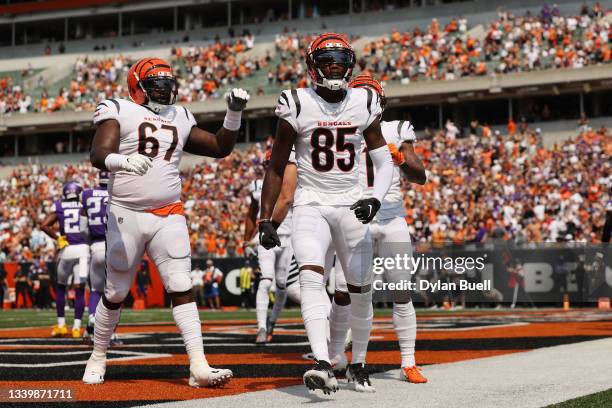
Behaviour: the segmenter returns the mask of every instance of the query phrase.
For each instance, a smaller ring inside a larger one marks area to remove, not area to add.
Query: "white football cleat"
[[[189,386],[196,388],[203,387],[219,387],[228,383],[233,376],[232,371],[227,369],[219,369],[211,367],[206,364],[199,364],[196,366],[191,366],[190,371]]]
[[[349,383],[354,381],[354,387],[355,391],[360,392],[365,392],[372,393],[376,391],[376,390],[371,384],[369,377],[368,371],[365,364],[361,363],[349,364],[346,373],[346,377]]]
[[[106,359],[94,359],[93,354],[88,360],[82,380],[86,384],[101,384],[104,382],[104,378],[106,366]]]
[[[325,394],[329,394],[338,390],[338,383],[335,377],[329,362],[315,360],[315,366],[303,375],[303,379],[304,383],[309,390],[321,389]]]

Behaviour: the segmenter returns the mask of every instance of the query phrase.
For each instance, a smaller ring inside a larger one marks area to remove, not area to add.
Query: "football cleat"
[[[266,335],[267,337],[266,338],[267,342],[271,342],[272,341],[274,328],[276,322],[271,321],[269,317],[267,319],[266,327],[267,325]]]
[[[68,330],[66,326],[54,326],[52,330],[51,336],[54,337],[58,338],[60,337],[64,337],[68,335]]]
[[[307,371],[303,376],[304,383],[309,390],[321,389],[325,394],[329,394],[338,390],[338,383],[335,377],[330,364],[326,361],[319,361],[315,360],[315,364],[313,368]]]
[[[342,353],[332,358],[330,362],[333,370],[335,374],[342,373],[343,375],[346,370],[348,365],[348,361],[346,355]]]
[[[72,338],[79,339],[83,338],[82,337],[82,333],[81,329],[75,328],[73,328],[71,334]]]
[[[408,382],[417,384],[418,383],[426,383],[429,381],[422,375],[420,367],[415,366],[409,367],[403,367],[400,372],[400,378]]]
[[[369,392],[371,393],[376,391],[374,387],[371,384],[366,366],[362,363],[349,364],[346,373],[346,377],[349,382],[353,382],[355,391],[360,392]]]
[[[104,378],[106,366],[106,359],[95,359],[93,355],[89,359],[86,366],[82,381],[86,384],[101,384],[104,382]]]
[[[203,363],[196,366],[190,366],[190,371],[189,386],[196,388],[203,387],[219,387],[228,383],[233,376],[232,371],[227,369],[219,369],[211,367]]]
[[[265,344],[267,341],[267,336],[266,329],[262,328],[260,329],[259,329],[255,342],[257,344]]]

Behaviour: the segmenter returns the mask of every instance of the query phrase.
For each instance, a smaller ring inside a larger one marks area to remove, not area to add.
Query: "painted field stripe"
[[[454,407],[491,408],[540,407],[608,389],[612,383],[612,373],[607,359],[603,358],[612,348],[612,338],[539,349],[527,352],[510,354],[495,357],[428,366],[423,371],[430,381],[426,384],[415,385],[399,382],[399,369],[376,374],[370,377],[378,392],[370,394],[351,391],[343,380],[340,384],[341,390],[329,398],[318,392],[309,392],[303,385],[212,399],[184,401],[180,403],[149,405],[158,408],[187,408],[210,407],[239,408],[264,406],[268,407],[331,406],[335,408],[348,408],[373,406],[396,407],[408,406],[415,407],[442,408]]]
[[[61,381],[0,381],[0,388],[69,388],[75,390],[77,401],[136,401],[147,400],[156,401],[165,400],[169,401],[180,400],[187,400],[239,394],[295,385],[301,383],[301,378],[284,378],[280,377],[275,379],[265,378],[235,378],[222,388],[192,388],[187,385],[187,379],[161,380],[132,380],[128,381],[107,379],[103,384],[94,386],[83,384],[81,380]],[[199,405],[208,407],[211,405]]]
[[[87,359],[77,361],[60,362],[48,363],[25,363],[27,364],[19,363],[0,363],[0,367],[15,368],[46,368],[50,367],[71,366],[75,366],[84,365],[87,363]],[[139,353],[133,352],[133,355],[124,357],[114,358],[109,358],[107,362],[116,361],[125,361],[136,360],[146,358],[157,358],[170,356],[167,354],[156,354],[152,353],[147,355],[142,355],[145,353]]]

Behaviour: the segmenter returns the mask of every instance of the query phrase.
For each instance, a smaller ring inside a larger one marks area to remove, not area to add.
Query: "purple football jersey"
[[[88,225],[90,238],[92,242],[105,241],[106,217],[106,210],[108,199],[108,192],[105,188],[95,187],[97,188],[84,190],[82,194],[82,201],[86,211],[88,219]]]
[[[82,244],[86,243],[85,239],[81,233],[80,228],[80,215],[82,207],[81,203],[77,201],[64,201],[56,200],[54,203],[55,211],[59,221],[60,231],[61,234],[66,236],[67,240],[70,245]]]

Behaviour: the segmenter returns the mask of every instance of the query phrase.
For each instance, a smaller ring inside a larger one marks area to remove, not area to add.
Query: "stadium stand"
[[[363,46],[358,70],[371,72],[384,81],[399,81],[404,85],[417,80],[451,80],[463,77],[502,74],[556,68],[580,68],[591,65],[609,63],[612,57],[612,18],[605,16],[601,5],[597,3],[591,7],[583,6],[578,14],[562,15],[559,9],[543,7],[539,13],[528,12],[522,16],[506,11],[500,11],[496,19],[487,22],[483,38],[472,37],[466,17],[454,17],[444,26],[435,18],[424,28],[403,31],[393,28],[391,32],[370,41],[359,41]],[[226,42],[217,39],[212,43],[204,46],[172,47],[170,51],[182,77],[180,92],[182,102],[193,102],[220,97],[227,85],[238,84],[256,94],[275,94],[287,87],[302,87],[310,85],[303,64],[303,54],[313,36],[294,33],[277,34],[274,43],[266,44],[264,56],[246,56],[242,54],[253,47],[254,39],[251,34]],[[0,84],[3,94],[0,98],[0,113],[19,112],[45,112],[59,110],[92,110],[98,101],[111,97],[126,97],[123,74],[129,66],[129,60],[120,54],[110,58],[100,59],[77,57],[70,74],[42,90],[26,86],[12,73],[3,74],[3,80]],[[352,36],[353,44],[358,40],[359,36]]]

